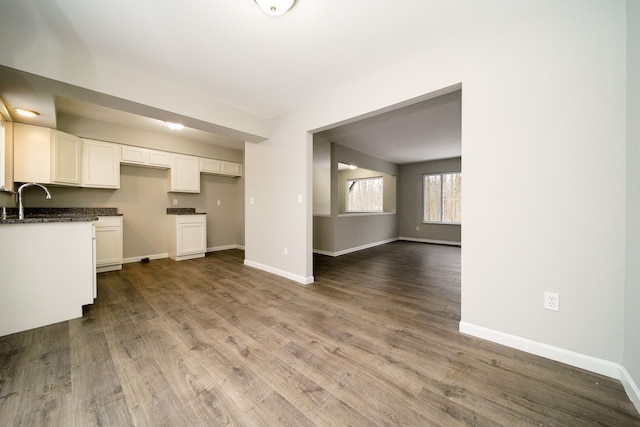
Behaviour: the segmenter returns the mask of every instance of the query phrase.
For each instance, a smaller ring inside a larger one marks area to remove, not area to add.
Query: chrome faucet
[[[24,188],[34,186],[39,187],[45,191],[46,195],[46,199],[51,199],[51,195],[46,187],[40,184],[31,182],[29,183],[25,183],[20,186],[17,191],[18,215],[18,219],[24,219],[24,213],[22,195],[22,191]]]

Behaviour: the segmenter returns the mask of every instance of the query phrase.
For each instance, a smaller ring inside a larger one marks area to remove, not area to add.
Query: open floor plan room
[[[478,425],[483,426],[578,426],[589,425],[624,426],[640,425],[640,417],[618,381],[459,333],[460,305],[460,248],[408,242],[397,242],[338,257],[314,256],[316,283],[307,287],[243,265],[244,253],[238,249],[210,253],[204,258],[178,262],[167,259],[125,265],[122,270],[98,275],[99,296],[93,305],[87,306],[83,318],[0,337],[0,426],[211,426],[216,425],[263,426],[381,426],[385,425],[430,426]]]

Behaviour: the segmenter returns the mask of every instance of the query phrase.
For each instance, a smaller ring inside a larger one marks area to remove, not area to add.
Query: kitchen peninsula
[[[93,231],[92,221],[98,218],[94,215],[71,215],[31,214],[20,220],[10,216],[6,219],[0,219],[0,268],[0,336],[59,322],[82,316],[82,306],[94,302],[95,274]]]

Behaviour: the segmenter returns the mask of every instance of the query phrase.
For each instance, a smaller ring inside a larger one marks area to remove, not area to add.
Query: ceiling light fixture
[[[14,111],[18,114],[27,117],[35,117],[39,115],[40,113],[36,111],[27,109],[19,108],[14,108]]]
[[[177,131],[181,130],[185,127],[184,126],[183,124],[166,121],[166,125],[172,130]]]
[[[281,15],[285,13],[293,7],[297,0],[254,0],[262,10],[268,14],[273,15]]]

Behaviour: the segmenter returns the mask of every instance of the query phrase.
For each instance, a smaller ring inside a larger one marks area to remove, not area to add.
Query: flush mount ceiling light
[[[165,124],[166,122],[167,127],[168,127],[172,130],[177,131],[182,130],[184,126],[183,124],[166,121]]]
[[[36,111],[27,109],[19,108],[14,108],[14,111],[18,114],[27,117],[35,117],[39,115],[40,113]]]
[[[281,15],[285,13],[293,7],[297,0],[254,0],[263,11],[271,15]]]

